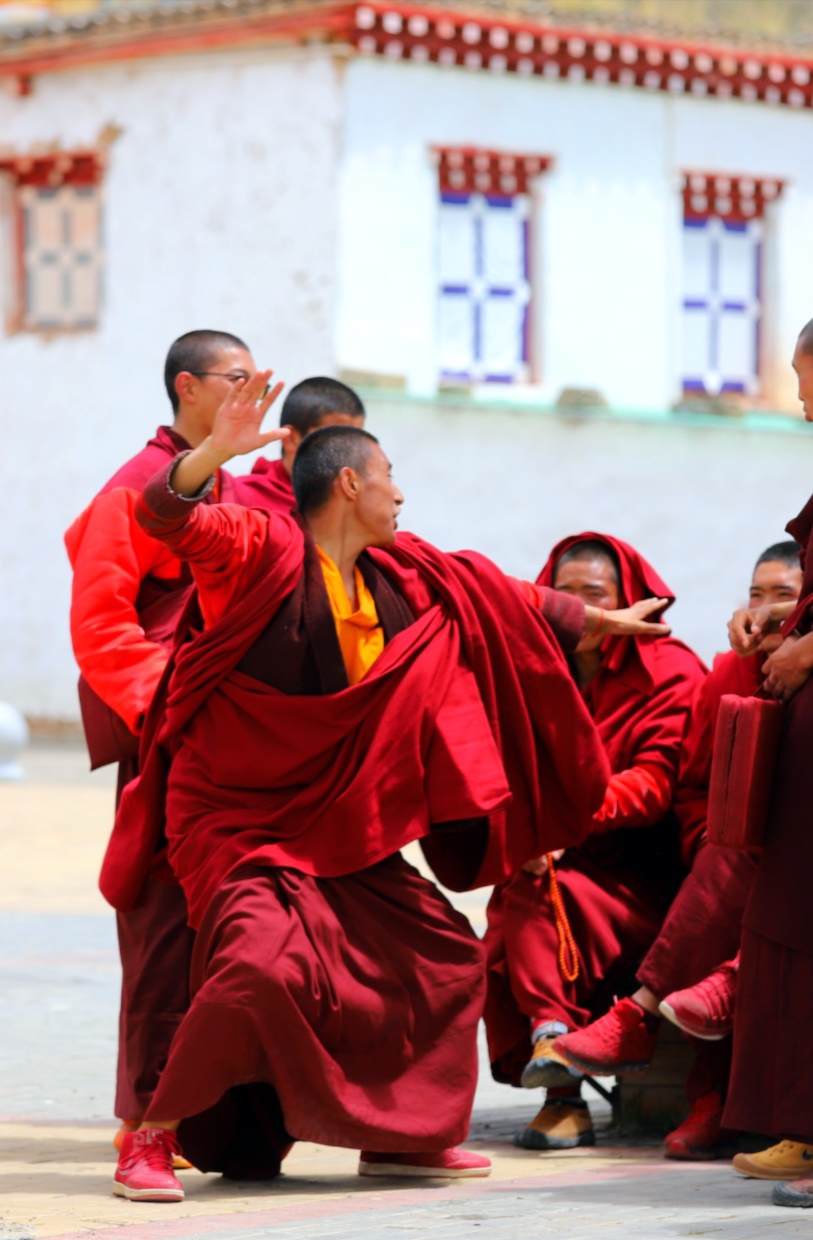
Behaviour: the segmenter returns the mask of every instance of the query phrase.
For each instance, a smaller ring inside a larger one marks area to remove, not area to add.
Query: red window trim
[[[716,217],[730,223],[743,223],[764,217],[767,208],[780,197],[787,183],[779,178],[760,178],[745,174],[685,170],[682,176],[682,194],[685,219],[705,219]]]
[[[530,192],[530,181],[550,169],[554,162],[551,156],[512,153],[469,146],[433,146],[431,151],[438,165],[439,186],[442,193],[480,193],[513,197]]]

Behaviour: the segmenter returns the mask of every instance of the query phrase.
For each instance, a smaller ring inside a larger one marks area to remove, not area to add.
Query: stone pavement
[[[602,1131],[597,1148],[544,1156],[520,1151],[511,1145],[512,1132],[533,1114],[539,1099],[494,1085],[483,1063],[470,1144],[494,1157],[495,1171],[489,1180],[433,1184],[357,1179],[355,1151],[296,1145],[278,1182],[241,1185],[195,1172],[182,1173],[188,1198],[181,1206],[125,1203],[109,1195],[114,1125],[110,1118],[118,977],[113,917],[96,892],[95,879],[111,813],[113,781],[109,770],[87,775],[82,750],[68,746],[33,748],[26,757],[27,783],[0,785],[0,1240],[95,1237],[100,1240],[303,1240],[307,1238],[440,1238],[639,1237],[705,1236],[741,1240],[808,1236],[813,1220],[803,1212],[772,1207],[769,1184],[738,1179],[725,1164],[682,1165],[664,1162],[656,1145],[620,1146],[611,1139],[606,1105],[590,1102]],[[483,893],[459,900],[476,925],[483,924]]]

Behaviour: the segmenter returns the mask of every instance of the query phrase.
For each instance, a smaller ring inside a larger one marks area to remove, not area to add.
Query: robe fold
[[[547,621],[497,568],[473,552],[449,557],[408,534],[358,560],[386,635],[384,651],[360,682],[349,685],[315,547],[298,520],[221,505],[207,508],[172,495],[166,469],[146,487],[137,519],[193,568],[201,612],[190,609],[162,688],[145,723],[141,775],[125,790],[102,877],[107,898],[126,903],[132,898],[133,856],[148,866],[165,830],[169,859],[184,888],[197,932],[190,1010],[181,1024],[148,1117],[182,1117],[181,1140],[198,1165],[232,1174],[274,1175],[287,1137],[388,1151],[438,1150],[465,1136],[476,1079],[476,1027],[484,997],[483,947],[442,895],[397,855],[402,845],[420,838],[437,872],[463,886],[491,881],[544,848],[581,839],[603,797],[610,772],[596,732]],[[266,1137],[260,1154],[245,1143],[246,1126]]]
[[[325,877],[357,872],[421,838],[432,866],[447,886],[460,889],[496,881],[542,850],[581,841],[607,785],[608,765],[592,723],[547,622],[493,564],[474,553],[444,555],[412,535],[400,534],[393,547],[361,557],[391,581],[417,619],[387,643],[383,654],[359,684],[321,696],[286,694],[239,671],[239,664],[303,575],[306,537],[296,520],[222,505],[189,513],[168,493],[165,472],[148,489],[140,518],[151,533],[168,541],[176,555],[191,557],[204,615],[219,616],[198,637],[181,645],[144,728],[143,774],[125,791],[102,873],[102,891],[115,907],[126,907],[162,836],[166,799],[170,860],[186,891],[193,925],[231,867],[262,861]],[[242,597],[228,598],[219,561],[229,547],[229,574],[247,582]],[[443,824],[473,822],[472,833],[443,831]]]
[[[752,695],[763,681],[761,656],[743,659],[731,651],[716,657],[712,670],[697,691],[683,748],[674,809],[681,826],[681,844],[684,861],[691,866],[655,940],[636,977],[661,1000],[672,992],[693,986],[739,950],[742,917],[759,863],[750,854],[710,843],[706,836],[708,793],[714,733],[720,702],[724,694]]]
[[[811,1068],[810,1037],[813,1019],[813,931],[810,913],[810,876],[813,871],[813,832],[810,825],[813,802],[813,676],[787,702],[763,850],[744,918],[735,1025],[731,1082],[724,1118],[725,1125],[813,1144],[813,1072]],[[813,626],[813,496],[802,511],[786,528],[802,547],[803,584],[798,605],[783,626],[783,634],[808,634]]]
[[[629,772],[658,772],[651,798],[619,799],[611,783],[603,811],[596,816],[593,833],[555,865],[562,897],[580,956],[581,971],[576,983],[563,979],[558,963],[558,939],[548,877],[536,878],[521,871],[495,889],[488,907],[488,928],[485,939],[489,963],[489,985],[485,1016],[493,1075],[499,1080],[516,1085],[531,1052],[531,1031],[533,1023],[556,1019],[570,1029],[585,1026],[610,1004],[615,986],[624,981],[652,943],[681,878],[677,823],[670,808],[690,702],[706,671],[694,653],[673,637],[642,639],[608,637],[602,647],[602,667],[583,695],[600,734],[614,777]],[[581,541],[601,540],[614,552],[620,566],[622,606],[650,596],[673,598],[672,593],[643,557],[625,543],[605,535],[588,532],[558,544],[538,579],[539,585],[552,586],[556,562],[565,550]]]

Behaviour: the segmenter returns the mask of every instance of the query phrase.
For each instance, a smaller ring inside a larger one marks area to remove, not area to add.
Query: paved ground
[[[354,1152],[297,1145],[279,1182],[265,1185],[229,1184],[217,1177],[184,1172],[188,1200],[180,1206],[129,1204],[109,1196],[114,1125],[110,1118],[118,976],[112,916],[95,891],[95,877],[109,821],[113,781],[108,771],[87,775],[82,751],[67,746],[33,748],[26,757],[27,782],[0,788],[0,1240],[95,1237],[99,1240],[303,1240],[308,1237],[372,1240],[405,1237],[471,1240],[475,1237],[646,1238],[697,1236],[752,1240],[810,1235],[813,1220],[803,1212],[771,1207],[769,1184],[740,1180],[724,1164],[685,1165],[664,1163],[657,1146],[622,1147],[612,1142],[605,1104],[593,1105],[603,1132],[598,1147],[554,1156],[520,1152],[509,1143],[514,1130],[534,1112],[538,1099],[496,1086],[483,1071],[470,1142],[495,1158],[491,1179],[457,1184],[411,1186],[403,1181],[359,1181]],[[478,894],[462,901],[475,924],[482,924],[483,897]]]

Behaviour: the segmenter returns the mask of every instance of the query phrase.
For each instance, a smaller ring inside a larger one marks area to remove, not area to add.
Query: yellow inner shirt
[[[379,621],[373,597],[359,569],[355,567],[355,585],[359,608],[354,610],[337,566],[325,552],[317,548],[343,659],[350,684],[354,685],[361,680],[384,650],[384,633]]]

